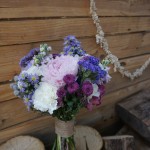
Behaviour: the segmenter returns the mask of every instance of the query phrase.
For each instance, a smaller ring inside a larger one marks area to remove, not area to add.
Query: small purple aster
[[[71,84],[75,82],[75,76],[71,74],[67,74],[66,77],[65,75],[63,79],[66,84]]]
[[[90,81],[85,81],[82,86],[82,92],[87,96],[91,95],[93,92],[93,88],[92,83],[88,82]]]
[[[58,89],[57,92],[57,96],[60,98],[64,97],[66,94],[66,89],[65,91],[64,87],[62,87]]]
[[[76,82],[73,83],[68,85],[67,89],[70,94],[75,93],[79,88],[79,84]]]

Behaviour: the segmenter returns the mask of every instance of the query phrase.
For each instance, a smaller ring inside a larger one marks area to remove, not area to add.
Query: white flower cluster
[[[41,67],[37,66],[32,66],[28,69],[21,72],[24,73],[35,75],[33,74],[35,74],[39,76],[42,75]]]
[[[40,86],[38,88],[35,92],[33,96],[33,102],[34,108],[43,112],[49,111],[48,112],[51,114],[53,114],[53,111],[57,109],[57,96],[56,91],[57,93],[57,88],[45,82],[41,82]]]

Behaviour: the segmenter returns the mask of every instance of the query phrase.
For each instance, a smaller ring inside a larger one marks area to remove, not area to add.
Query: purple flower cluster
[[[75,80],[75,76],[71,74],[69,74],[65,76],[64,77],[63,79],[67,86],[67,90],[70,94],[74,93],[79,89],[79,85]]]
[[[75,93],[79,88],[79,84],[76,82],[73,83],[68,85],[67,89],[70,94]]]
[[[28,109],[32,106],[32,97],[34,93],[34,91],[38,88],[40,80],[40,77],[39,76],[35,74],[36,75],[31,75],[30,73],[30,75],[26,73],[21,73],[18,77],[17,84],[14,84],[14,87],[11,88],[13,88],[15,93],[17,93],[17,96],[23,98],[26,105],[27,105]]]
[[[64,45],[64,49],[63,50],[65,55],[69,55],[67,54],[74,56],[75,55],[84,56],[86,53],[81,46],[81,43],[75,38],[76,37],[71,35],[66,37],[65,36],[64,42],[65,40]]]
[[[60,87],[57,91],[57,95],[59,99],[58,98],[58,103],[59,107],[61,103],[62,106],[63,100],[63,99],[66,95],[68,92],[68,94],[72,94],[76,92],[77,92],[78,88],[79,90],[79,84],[74,80],[76,79],[74,75],[70,74],[67,74],[63,79],[66,84],[64,87]]]
[[[78,62],[78,63],[81,67],[82,68],[85,70],[85,74],[86,78],[88,76],[87,73],[87,71],[89,75],[93,78],[94,78],[94,82],[96,82],[105,77],[107,72],[100,67],[99,63],[100,63],[99,59],[93,56],[85,56],[85,57]]]
[[[21,68],[25,68],[30,62],[33,58],[35,54],[36,55],[39,53],[40,49],[41,48],[35,48],[33,49],[25,56],[21,59],[19,64]]]

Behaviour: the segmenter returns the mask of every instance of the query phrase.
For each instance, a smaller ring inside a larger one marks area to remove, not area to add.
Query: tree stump
[[[103,137],[104,143],[103,150],[135,150],[134,139],[134,137],[133,136],[125,135],[123,136],[113,136]]]
[[[90,127],[86,126],[76,126],[75,128],[75,132],[74,137],[77,150],[100,150],[102,148],[103,144],[102,138],[98,132],[99,131],[97,131],[94,129]]]
[[[38,139],[35,138],[30,136],[19,136],[14,138],[13,138],[9,140],[4,144],[0,146],[0,150],[45,150],[43,143]]]

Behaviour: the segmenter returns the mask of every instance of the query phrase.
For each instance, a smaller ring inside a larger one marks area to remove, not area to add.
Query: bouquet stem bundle
[[[59,120],[60,119],[55,119],[55,131],[57,135],[57,139],[56,137],[52,150],[76,150],[75,146],[74,137],[73,139],[74,129],[74,120],[68,121],[67,122]]]

